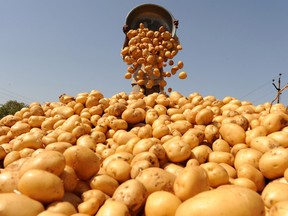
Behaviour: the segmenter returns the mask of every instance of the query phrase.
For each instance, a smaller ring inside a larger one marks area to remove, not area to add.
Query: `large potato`
[[[265,210],[263,201],[261,198],[261,196],[254,191],[250,189],[244,187],[232,185],[226,185],[218,188],[200,193],[189,199],[183,202],[178,208],[176,212],[175,216],[212,216],[210,215],[219,216],[224,215],[231,216],[265,216]]]
[[[47,204],[52,202],[61,200],[63,198],[64,194],[64,187],[62,181],[59,177],[54,174],[50,173],[50,172],[38,169],[32,169],[27,171],[23,174],[19,180],[18,185],[18,190],[22,193],[28,196],[33,199]]]
[[[132,216],[133,215],[137,215],[137,212],[144,206],[146,198],[147,198],[147,191],[144,185],[139,181],[134,179],[130,179],[121,184],[115,191],[112,197],[113,200],[121,202],[125,204],[128,208]]]
[[[4,193],[15,192],[13,191],[17,189],[17,187],[19,179],[19,175],[18,171],[12,171],[6,170],[8,171],[0,172],[0,193]]]
[[[205,169],[199,166],[187,166],[179,173],[175,180],[173,188],[175,194],[180,200],[184,201],[194,196],[199,193],[204,191],[209,190],[209,180],[208,175]]]
[[[43,211],[44,211],[44,207],[40,202],[30,198],[25,195],[21,194],[11,193],[0,193],[0,210],[1,216],[29,216],[36,216]],[[21,207],[21,209],[18,208]]]
[[[271,179],[275,179],[281,177],[283,177],[285,171],[288,167],[288,148],[278,147],[274,148],[269,151],[265,152],[261,157],[259,161],[259,169],[266,178]]]
[[[98,172],[100,168],[100,160],[96,154],[90,149],[88,147],[80,146],[73,146],[69,148],[63,153],[63,154],[66,160],[66,165],[70,166],[74,169],[77,176],[82,180],[88,180]]]
[[[288,200],[288,185],[287,183],[277,182],[269,182],[263,190],[261,194],[261,195],[266,207],[269,208],[270,208],[277,203],[283,201]]]
[[[180,204],[182,203],[180,199],[172,193],[165,191],[156,191],[149,195],[146,201],[145,208],[145,215],[148,216],[156,216],[154,215],[161,216],[174,216],[177,209]]]
[[[135,179],[139,181],[144,185],[147,190],[148,194],[150,194],[153,192],[162,190],[170,192],[173,192],[173,186],[175,179],[175,175],[172,174],[160,168],[156,167],[150,167],[146,169],[139,173]]]
[[[226,141],[232,146],[239,143],[244,143],[245,141],[246,136],[245,131],[242,127],[235,123],[225,123],[220,127],[219,131],[222,138]]]

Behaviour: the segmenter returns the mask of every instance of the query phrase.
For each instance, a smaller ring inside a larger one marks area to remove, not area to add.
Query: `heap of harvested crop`
[[[124,216],[131,215],[174,215],[178,216],[193,215],[251,215],[255,216],[268,214],[271,216],[287,214],[288,194],[288,114],[283,104],[273,104],[268,103],[257,105],[228,96],[221,100],[213,96],[201,96],[198,92],[185,96],[175,90],[168,95],[156,93],[146,96],[141,93],[126,94],[122,92],[107,99],[100,91],[93,91],[80,93],[74,97],[62,95],[59,101],[42,104],[33,103],[14,114],[0,119],[0,211],[2,216],[34,216],[59,215],[86,216],[95,215],[99,216],[110,215]],[[19,209],[19,205],[26,208]]]

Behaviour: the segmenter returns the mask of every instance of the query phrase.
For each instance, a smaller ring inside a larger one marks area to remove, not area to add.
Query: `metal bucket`
[[[171,13],[161,6],[154,4],[144,4],[136,7],[129,12],[126,18],[126,25],[128,26],[128,30],[131,29],[138,29],[141,22],[142,23],[143,23],[145,27],[149,29],[154,31],[158,30],[162,26],[173,35],[172,36],[173,38],[176,34],[176,28],[174,24],[175,19],[172,15]]]

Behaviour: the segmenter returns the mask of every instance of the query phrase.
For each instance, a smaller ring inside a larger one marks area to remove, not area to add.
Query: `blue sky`
[[[130,10],[143,3],[152,3],[159,4],[171,12],[175,18],[179,20],[179,27],[177,34],[183,47],[174,60],[181,60],[185,63],[183,70],[188,73],[188,79],[180,80],[177,76],[167,79],[168,86],[186,96],[194,92],[198,92],[204,96],[212,95],[220,99],[229,96],[242,100],[250,101],[255,105],[272,101],[276,95],[277,91],[272,84],[272,79],[278,80],[278,74],[281,73],[281,87],[285,86],[288,82],[288,0],[183,0],[179,1],[165,0],[150,1],[130,0],[108,0],[104,1],[86,0],[0,0],[0,105],[11,99],[21,102],[29,103],[36,101],[40,103],[58,101],[58,96],[64,93],[74,96],[82,92],[89,92],[94,89],[100,90],[106,98],[121,92],[129,93],[131,89],[130,81],[123,78],[127,66],[122,60],[120,53],[124,38],[122,27]],[[288,105],[288,88],[281,96],[281,102]]]

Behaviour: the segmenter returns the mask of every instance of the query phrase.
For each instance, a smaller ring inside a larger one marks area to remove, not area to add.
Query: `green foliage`
[[[27,107],[27,105],[21,102],[18,102],[14,100],[10,100],[5,103],[6,104],[0,105],[0,119],[10,114],[14,115],[17,111],[21,110],[23,107]]]

